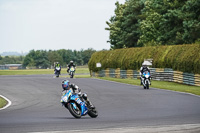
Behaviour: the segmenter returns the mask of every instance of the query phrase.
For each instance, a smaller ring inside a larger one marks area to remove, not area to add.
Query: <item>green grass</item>
[[[7,101],[1,97],[0,98],[0,108],[4,107],[7,103]]]
[[[43,74],[52,74],[53,73],[53,69],[29,69],[25,70],[0,70],[0,75],[28,75]]]
[[[191,93],[196,95],[200,95],[200,87],[196,86],[191,86],[177,83],[164,81],[154,81],[154,79],[151,83],[153,84],[149,87],[152,88],[150,87],[155,88],[157,88],[169,90],[182,92]],[[116,78],[104,77],[98,77],[101,79],[113,81],[123,83],[135,85],[140,85],[140,80],[138,79],[120,79]]]
[[[88,68],[79,67],[81,68],[77,67],[76,72],[78,74],[88,74],[89,76],[89,68],[87,67]],[[65,70],[66,72],[66,69]]]
[[[54,69],[27,69],[23,70],[0,70],[0,75],[31,75],[46,74],[52,74],[54,73]],[[84,74],[89,75],[89,71],[88,67],[77,67],[76,72],[76,74]],[[67,74],[67,68],[62,68],[61,70],[61,74]]]

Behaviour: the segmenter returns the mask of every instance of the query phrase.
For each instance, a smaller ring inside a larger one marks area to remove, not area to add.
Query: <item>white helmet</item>
[[[80,95],[81,93],[81,89],[76,85],[74,86],[75,90],[75,94],[76,93]]]
[[[141,64],[144,66],[148,66],[152,65],[149,61],[145,61]]]
[[[146,68],[148,64],[145,60],[142,64],[143,67]]]

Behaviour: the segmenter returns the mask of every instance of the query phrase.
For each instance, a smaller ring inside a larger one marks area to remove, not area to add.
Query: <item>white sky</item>
[[[125,0],[4,0],[0,0],[0,53],[13,51],[20,52],[28,52],[33,49],[38,50],[48,50],[69,49],[76,50],[92,48],[96,50],[109,49],[111,45],[107,41],[109,38],[109,31],[105,31],[105,27],[109,27],[105,23],[114,15],[115,3],[117,1],[121,3],[125,3]]]

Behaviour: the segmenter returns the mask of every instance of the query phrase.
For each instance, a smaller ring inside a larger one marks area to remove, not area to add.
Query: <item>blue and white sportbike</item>
[[[90,108],[90,106],[88,106],[87,102],[77,94],[73,93],[74,92],[70,89],[66,91],[61,98],[61,101],[62,105],[66,107],[72,115],[76,118],[81,118],[81,116],[84,116],[88,114],[90,117],[95,118],[98,116],[98,113],[95,107]]]
[[[151,85],[150,79],[151,79],[150,73],[148,71],[144,71],[146,72],[143,72],[141,79],[142,79],[142,82],[144,89],[149,89],[149,85]]]

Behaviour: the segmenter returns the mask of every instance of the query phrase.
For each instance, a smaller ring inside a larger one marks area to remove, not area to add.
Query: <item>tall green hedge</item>
[[[140,69],[142,63],[143,63],[144,59],[152,58],[153,60],[153,66],[151,67],[158,68],[171,68],[178,71],[186,72],[191,73],[200,74],[200,44],[192,44],[188,45],[175,45],[161,46],[147,47],[135,48],[119,49],[107,51],[103,51],[95,52],[92,56],[89,62],[89,69],[93,71],[94,72],[96,72],[101,69],[112,68],[120,68],[125,70],[130,69],[136,70]],[[102,67],[97,69],[96,64],[97,63],[101,63]]]

